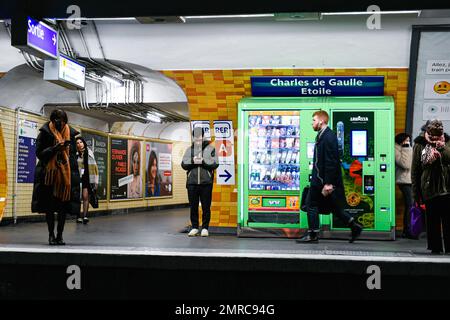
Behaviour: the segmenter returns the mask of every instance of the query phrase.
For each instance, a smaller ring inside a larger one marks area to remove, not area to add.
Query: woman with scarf
[[[88,147],[86,141],[80,136],[76,138],[77,153],[77,157],[79,172],[81,177],[82,191],[83,213],[83,218],[79,214],[77,218],[77,223],[87,224],[89,220],[87,216],[89,205],[89,200],[90,196],[95,196],[98,184],[99,176],[98,169],[93,152]]]
[[[52,112],[50,116],[50,121],[42,126],[36,142],[36,155],[39,160],[36,166],[34,179],[34,183],[32,201],[32,212],[45,213],[49,234],[49,245],[64,245],[63,234],[66,214],[77,214],[80,210],[80,179],[76,157],[75,137],[79,132],[69,126],[68,123],[67,115],[63,110],[57,109]],[[56,211],[58,223],[56,238],[54,232],[54,228],[55,224],[54,217]]]
[[[448,209],[450,205],[450,137],[444,133],[442,121],[438,120],[431,120],[427,125],[425,133],[416,137],[413,152],[412,170],[411,172],[413,196],[417,204],[425,203],[426,209],[426,218],[428,238],[428,247],[433,254],[450,253],[450,215]]]

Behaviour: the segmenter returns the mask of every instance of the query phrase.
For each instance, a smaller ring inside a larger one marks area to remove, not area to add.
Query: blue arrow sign
[[[226,178],[225,181],[226,183],[232,176],[232,174],[231,174],[226,170],[223,171],[227,174],[220,174],[219,177]]]
[[[28,27],[27,32],[27,45],[53,58],[57,58],[58,52],[58,32],[44,23],[41,22],[28,17],[27,24]]]

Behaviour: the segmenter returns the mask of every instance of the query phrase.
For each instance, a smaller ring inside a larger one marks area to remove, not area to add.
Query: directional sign
[[[235,168],[234,164],[231,165],[221,164],[216,171],[217,175],[217,184],[220,185],[234,185],[235,183]]]
[[[57,59],[58,49],[58,33],[56,30],[41,22],[28,17],[27,44],[31,47],[53,58]]]
[[[46,59],[56,59],[58,56],[58,32],[57,30],[42,22],[27,16],[26,20],[22,19],[12,19],[11,40],[11,44],[16,47],[33,55]]]

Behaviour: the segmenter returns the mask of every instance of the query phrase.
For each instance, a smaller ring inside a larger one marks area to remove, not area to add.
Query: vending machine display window
[[[299,136],[299,116],[285,115],[277,115],[273,114],[267,115],[249,115],[249,189],[252,190],[299,190]]]
[[[367,130],[352,130],[351,133],[351,156],[354,157],[367,157],[368,152],[367,143]]]

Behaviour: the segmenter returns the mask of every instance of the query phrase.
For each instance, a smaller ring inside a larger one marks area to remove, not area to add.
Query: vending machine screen
[[[354,157],[367,157],[367,130],[352,130],[351,133],[351,156]]]

